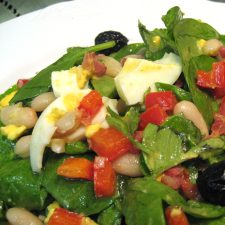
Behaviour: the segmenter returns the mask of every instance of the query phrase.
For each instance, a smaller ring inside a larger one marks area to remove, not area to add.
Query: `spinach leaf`
[[[144,145],[148,152],[143,153],[146,164],[151,172],[153,176],[157,176],[164,171],[185,161],[193,158],[197,158],[199,155],[194,152],[184,152],[183,148],[182,139],[171,130],[168,128],[164,128],[159,131],[157,125],[149,124],[144,131],[142,144]]]
[[[213,120],[213,115],[215,111],[215,107],[216,103],[214,99],[210,97],[207,93],[199,89],[196,84],[196,71],[200,69],[205,70],[209,70],[209,68],[215,60],[207,56],[203,56],[201,50],[198,46],[198,40],[203,39],[219,38],[219,35],[217,31],[209,25],[193,19],[183,19],[176,24],[173,31],[173,34],[178,52],[182,59],[183,68],[184,76],[190,90],[192,97],[194,103],[202,114],[209,127]]]
[[[109,98],[117,98],[118,96],[117,91],[115,85],[114,79],[112,77],[108,76],[104,76],[99,78],[93,78],[91,81],[92,86],[93,84],[94,89],[98,91],[102,96],[105,96]]]
[[[191,92],[185,91],[185,90],[174,85],[167,84],[158,82],[156,82],[155,85],[158,91],[173,91],[173,92],[178,100],[181,101],[183,100],[192,101],[192,97],[190,93]]]
[[[156,29],[152,31],[148,31],[144,25],[140,22],[139,21],[138,28],[139,26],[139,31],[146,46],[145,57],[146,58],[152,60],[156,60],[162,58],[167,51],[168,53],[172,51],[176,52],[176,47],[174,42],[170,37],[168,34],[168,33],[167,29]]]
[[[120,225],[121,223],[122,215],[120,211],[118,210],[114,204],[113,203],[110,207],[104,210],[100,213],[98,217],[97,222],[100,225]]]
[[[115,58],[115,59],[119,61],[124,57],[128,55],[140,53],[138,52],[141,51],[145,46],[145,44],[143,43],[132,43],[134,44],[130,44],[126,46],[125,46],[117,52],[112,54],[111,56]]]
[[[14,153],[15,142],[8,139],[4,136],[0,134],[0,163],[6,161],[12,160],[13,159],[15,154]]]
[[[33,174],[31,169],[29,160],[25,159],[18,160],[13,160],[1,163],[0,172],[0,197],[3,202],[10,207],[14,206],[27,208],[29,210],[36,210],[43,209],[45,201],[47,195],[46,191],[42,188],[41,184],[42,180],[42,176]]]
[[[69,48],[66,54],[49,66],[41,71],[35,76],[25,85],[20,89],[11,101],[11,103],[16,103],[16,102],[28,100],[40,94],[48,91],[51,87],[51,73],[54,71],[66,70],[71,68],[72,67],[81,63],[85,53],[89,52],[93,52],[106,49],[114,46],[115,42],[113,41],[85,48],[79,47]]]
[[[0,94],[0,100],[1,100],[6,96],[13,92],[18,90],[18,89],[17,85],[13,85],[11,88],[7,89],[4,93]]]
[[[4,208],[4,203],[1,199],[0,202],[0,222],[3,218],[4,220],[4,213],[5,215]]]
[[[191,224],[196,225],[224,225],[225,223],[225,217],[221,217],[223,218],[208,220],[203,220],[196,222],[191,223]]]
[[[58,166],[62,163],[65,157],[55,156],[47,161],[44,171],[43,181],[43,185],[46,189],[52,196],[61,206],[70,210],[75,211],[78,213],[82,213],[88,215],[96,214],[107,208],[115,201],[111,198],[96,198],[94,192],[93,182],[84,180],[80,180],[76,179],[72,180],[66,179],[57,175],[56,170]],[[81,157],[87,157],[86,155]]]
[[[197,145],[201,140],[202,137],[201,134],[200,130],[194,125],[192,121],[185,119],[182,114],[178,115],[175,115],[168,118],[162,125],[162,127],[168,127],[174,132],[180,136],[185,141],[183,142],[188,142],[188,147]]]
[[[78,142],[71,143],[67,143],[65,146],[65,153],[68,154],[82,154],[88,152],[90,150],[88,144],[86,142],[80,141],[76,141]]]

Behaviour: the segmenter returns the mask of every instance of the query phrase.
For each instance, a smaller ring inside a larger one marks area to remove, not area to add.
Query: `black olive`
[[[225,160],[221,162],[217,163],[210,166],[202,172],[199,172],[198,178],[197,179],[197,183],[199,191],[204,200],[214,204],[217,204],[225,206]]]
[[[110,49],[103,50],[98,53],[101,53],[107,55],[112,54],[110,53],[116,52],[122,48],[123,47],[127,45],[128,41],[128,40],[124,35],[119,32],[115,31],[104,31],[106,32],[99,33],[95,39],[95,45],[103,43],[110,41],[115,41],[116,43],[116,45],[112,48],[108,48]]]

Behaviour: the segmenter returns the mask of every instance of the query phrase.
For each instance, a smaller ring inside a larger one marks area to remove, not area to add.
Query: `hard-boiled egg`
[[[115,78],[115,82],[118,93],[121,98],[125,101],[127,105],[132,105],[143,101],[145,92],[150,88],[152,92],[156,91],[155,83],[160,82],[169,84],[173,84],[177,80],[180,75],[182,71],[182,67],[180,58],[176,55],[172,53],[166,53],[162,59],[155,61],[149,61],[144,59],[128,58],[125,63],[121,71]]]

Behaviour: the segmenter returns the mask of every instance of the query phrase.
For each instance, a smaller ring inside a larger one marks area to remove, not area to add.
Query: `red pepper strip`
[[[171,207],[167,207],[165,212],[167,223],[169,225],[189,225],[189,224],[188,220],[186,216],[182,210],[182,209],[177,207],[173,207],[169,206]]]
[[[57,174],[64,177],[69,178],[77,178],[82,179],[93,180],[93,162],[90,161],[85,158],[67,158],[57,169]]]
[[[79,105],[78,110],[80,111],[81,115],[81,123],[83,123],[85,125],[89,125],[94,117],[99,111],[103,105],[102,98],[100,94],[95,90],[93,90],[83,98]]]
[[[68,211],[68,210],[61,208],[57,208],[52,215],[49,220],[47,224],[48,225],[81,225],[83,217],[80,215],[76,213]]]
[[[223,61],[219,61],[221,62],[217,62],[213,63],[212,68],[212,70],[208,72],[204,71],[201,70],[197,71],[197,85],[204,88],[209,88],[213,89],[218,88],[225,88],[225,62]]]
[[[172,91],[164,91],[162,92],[153,92],[146,95],[145,100],[145,104],[146,108],[148,108],[156,104],[157,104],[163,109],[166,111],[170,111],[173,110],[174,107],[177,102],[176,98]]]
[[[116,175],[115,171],[114,171],[111,163],[107,158],[103,157],[97,156],[94,161],[94,189],[96,197],[108,197],[112,196],[115,192],[116,188]]]
[[[107,158],[111,161],[112,161],[118,158],[122,155],[129,151],[129,150],[133,148],[132,144],[131,143],[127,137],[122,133],[114,128],[110,127],[105,129],[102,128],[95,133],[90,139],[90,146],[92,150],[96,152],[99,156],[102,156]]]
[[[167,117],[167,113],[157,104],[156,104],[148,108],[147,109],[147,110],[140,115],[140,121],[139,125],[140,129],[143,129],[150,123],[157,125],[161,125],[166,119]]]
[[[30,79],[19,79],[17,82],[17,86],[18,88],[22,88],[29,80]]]

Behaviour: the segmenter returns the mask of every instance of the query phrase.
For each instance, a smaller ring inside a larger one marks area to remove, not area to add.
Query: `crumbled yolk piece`
[[[81,225],[99,225],[96,223],[88,217],[84,217],[83,216]]]
[[[99,124],[92,124],[94,125],[90,125],[86,127],[85,134],[87,138],[89,138],[93,136],[101,127],[101,125]]]
[[[152,41],[155,45],[159,45],[161,41],[161,37],[157,35],[158,36],[154,36],[152,39]]]
[[[205,44],[206,40],[202,39],[201,39],[197,41],[197,46],[199,50],[203,50],[202,49]]]
[[[47,208],[48,213],[44,221],[45,224],[47,224],[49,220],[53,213],[54,213],[55,209],[59,208],[60,206],[55,200],[54,202],[50,204]]]
[[[53,124],[57,121],[64,115],[65,115],[66,112],[65,111],[58,108],[53,108],[49,114],[48,114],[46,118],[48,122],[53,123]]]
[[[177,216],[181,214],[181,209],[179,208],[173,208],[171,214],[172,217]]]
[[[10,100],[14,97],[17,91],[14,91],[4,97],[0,102],[0,109],[4,107],[9,105]]]
[[[26,127],[24,126],[6,125],[8,126],[4,126],[0,128],[1,133],[9,139],[11,140],[15,140],[16,139],[22,135],[26,129]]]

